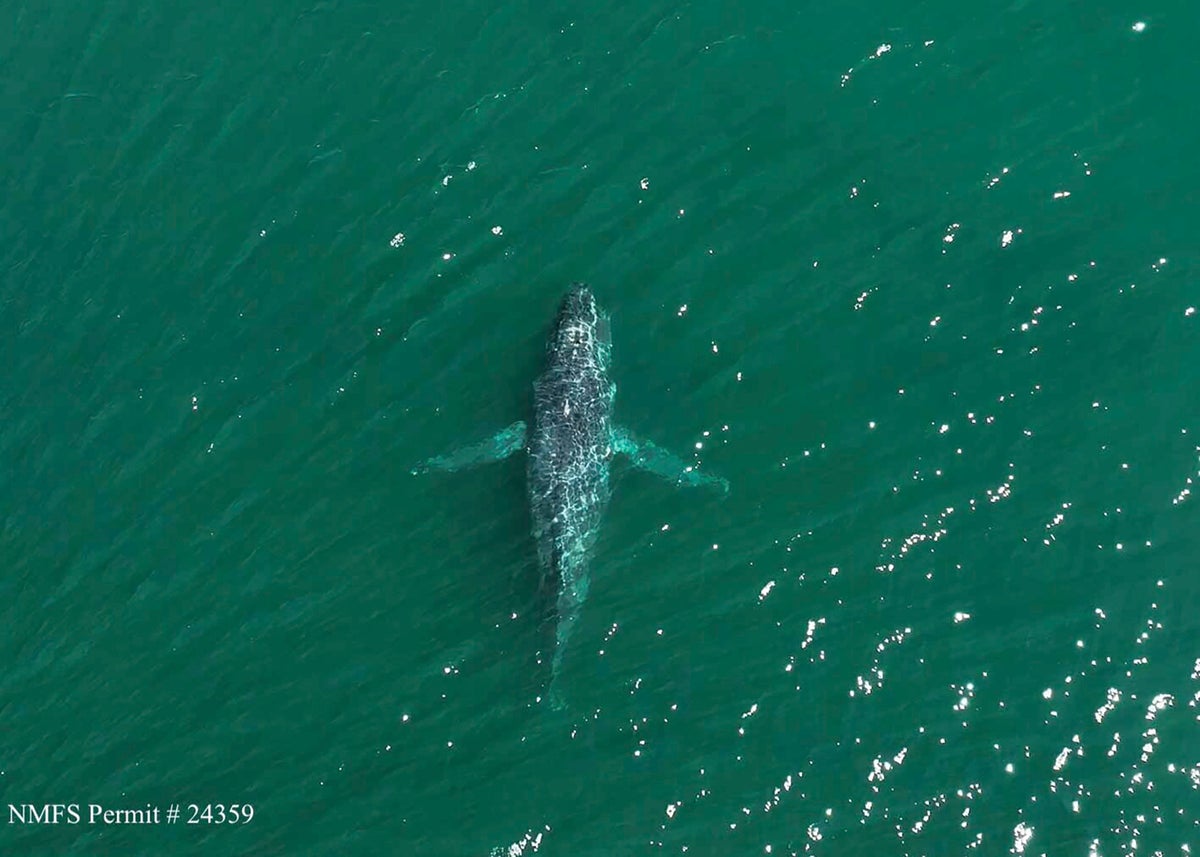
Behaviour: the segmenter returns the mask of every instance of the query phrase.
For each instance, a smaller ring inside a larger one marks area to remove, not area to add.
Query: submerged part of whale
[[[633,465],[682,485],[714,487],[728,493],[728,481],[699,471],[696,465],[613,424],[611,415],[617,386],[607,378],[611,346],[608,317],[600,311],[589,287],[575,283],[564,297],[547,342],[546,367],[534,384],[532,430],[520,420],[484,441],[426,461],[412,471],[417,474],[433,470],[454,470],[503,459],[521,450],[528,451],[527,489],[541,575],[556,594],[556,628],[549,697],[555,708],[563,705],[558,679],[566,646],[588,592],[590,556],[609,497],[609,469],[614,454],[626,455]]]

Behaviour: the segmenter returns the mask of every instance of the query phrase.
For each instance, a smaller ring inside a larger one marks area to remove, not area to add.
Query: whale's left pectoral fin
[[[527,429],[524,421],[517,421],[486,440],[454,451],[448,454],[431,458],[411,470],[413,476],[433,470],[453,471],[481,464],[502,460],[523,449],[526,444]]]
[[[635,467],[655,474],[679,485],[698,487],[712,487],[727,495],[730,483],[724,478],[700,472],[695,463],[690,463],[673,453],[647,440],[635,437],[628,429],[617,427],[612,432],[611,440],[614,452],[627,456]]]

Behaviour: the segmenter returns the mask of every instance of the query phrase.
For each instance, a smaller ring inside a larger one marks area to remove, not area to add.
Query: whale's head
[[[577,283],[572,286],[562,300],[548,344],[549,355],[559,360],[586,361],[594,363],[603,369],[607,367],[611,342],[608,317],[599,308],[592,292],[587,285]]]

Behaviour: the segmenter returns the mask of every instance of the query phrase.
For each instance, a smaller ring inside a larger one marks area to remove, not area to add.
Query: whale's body
[[[610,466],[615,453],[628,455],[634,465],[687,485],[710,485],[729,491],[725,479],[701,474],[696,466],[647,441],[637,439],[614,424],[612,418],[616,389],[608,375],[611,347],[609,319],[600,310],[589,287],[575,283],[563,299],[547,342],[545,369],[535,382],[532,429],[519,420],[485,442],[427,460],[414,474],[433,469],[454,470],[481,462],[503,459],[520,450],[528,451],[527,487],[533,530],[544,588],[554,592],[556,627],[551,669],[551,703],[562,706],[556,687],[569,637],[579,617],[590,583],[590,559],[610,493]]]
[[[611,347],[608,318],[601,314],[589,289],[575,286],[565,297],[547,344],[547,368],[534,384],[533,426],[528,438],[527,484],[533,531],[544,581],[556,590],[556,641],[551,674],[557,677],[570,632],[576,622],[589,587],[589,559],[610,494],[609,467],[614,453],[611,422],[615,390],[607,375]]]

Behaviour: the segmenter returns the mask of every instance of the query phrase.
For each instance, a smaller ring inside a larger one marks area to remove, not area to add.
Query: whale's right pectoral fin
[[[653,473],[679,485],[690,486],[702,486],[715,488],[727,494],[729,490],[729,482],[721,477],[701,472],[694,463],[689,463],[673,453],[647,440],[638,438],[626,429],[618,427],[612,431],[611,440],[614,452],[627,456],[635,467]]]
[[[485,441],[456,450],[448,454],[431,458],[411,470],[413,476],[433,470],[453,471],[481,464],[503,460],[525,448],[527,431],[525,421],[517,421]]]

